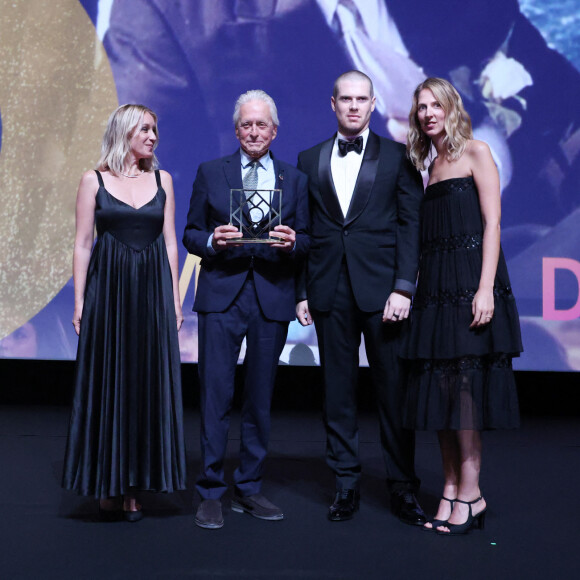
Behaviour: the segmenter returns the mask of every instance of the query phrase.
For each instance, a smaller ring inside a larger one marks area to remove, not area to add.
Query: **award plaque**
[[[235,226],[243,237],[230,240],[226,243],[234,244],[247,243],[263,243],[270,244],[285,241],[281,238],[269,236],[269,232],[273,231],[276,226],[281,224],[282,189],[230,189],[230,224]]]

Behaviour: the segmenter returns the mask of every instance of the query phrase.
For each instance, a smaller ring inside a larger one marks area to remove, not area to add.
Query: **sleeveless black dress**
[[[185,453],[182,420],[180,361],[171,273],[163,234],[164,210],[166,195],[156,170],[157,191],[154,198],[138,210],[114,197],[105,189],[101,175],[97,172],[100,187],[96,195],[96,213],[97,241],[92,252],[88,270],[77,357],[74,394],[63,476],[63,486],[80,494],[104,498],[126,494],[130,488],[168,492],[185,488]]]
[[[483,227],[478,194],[473,177],[445,179],[427,187],[421,210],[421,233],[422,249],[417,290],[412,309],[410,329],[401,357],[407,359],[408,383],[403,423],[407,428],[420,430],[465,429],[479,430],[517,427],[519,422],[518,402],[511,357],[518,356],[522,349],[518,315],[504,257],[501,250],[494,285],[494,315],[491,323],[478,329],[469,329],[472,319],[472,300],[478,288],[481,274]]]

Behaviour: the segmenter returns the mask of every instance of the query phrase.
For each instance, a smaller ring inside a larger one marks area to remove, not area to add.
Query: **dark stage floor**
[[[318,414],[275,413],[264,492],[287,513],[283,522],[265,522],[225,509],[225,527],[212,532],[195,527],[193,482],[199,462],[198,412],[186,411],[190,491],[167,496],[142,494],[147,516],[140,524],[95,522],[96,503],[59,489],[68,414],[67,407],[0,406],[0,502],[0,579],[183,579],[206,578],[239,579],[438,579],[577,578],[580,540],[578,517],[580,502],[580,422],[576,419],[526,419],[518,431],[484,434],[484,473],[481,485],[490,508],[485,529],[464,537],[444,538],[401,524],[389,512],[375,418],[364,414],[361,423],[361,452],[363,460],[362,505],[354,521],[331,523],[324,516],[333,491],[332,480],[323,460],[324,436]],[[423,483],[421,501],[429,513],[434,509],[440,484],[438,448],[433,434],[422,434],[417,439],[417,468]],[[235,429],[230,444],[233,457],[238,444]]]

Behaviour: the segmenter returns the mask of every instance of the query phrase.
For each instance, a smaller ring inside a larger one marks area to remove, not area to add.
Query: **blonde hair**
[[[125,104],[116,109],[109,118],[103,138],[101,149],[101,155],[96,167],[98,171],[108,171],[114,175],[119,175],[123,171],[125,163],[130,152],[130,143],[145,114],[149,113],[153,118],[157,127],[157,115],[150,109],[142,105],[132,104]],[[150,171],[158,168],[159,164],[155,154],[150,158],[143,158],[139,160],[139,166],[142,170]],[[154,144],[154,150],[158,143],[157,139]],[[158,138],[158,131],[155,127],[155,132]]]
[[[430,138],[425,135],[421,128],[418,118],[418,102],[421,91],[426,89],[430,90],[445,112],[445,136],[443,141],[446,146],[448,159],[455,160],[461,157],[469,140],[473,138],[471,119],[465,109],[460,95],[450,82],[444,79],[431,77],[419,84],[414,93],[412,106],[409,116],[409,131],[407,137],[407,155],[418,170],[424,170],[426,161],[430,153],[432,143]]]

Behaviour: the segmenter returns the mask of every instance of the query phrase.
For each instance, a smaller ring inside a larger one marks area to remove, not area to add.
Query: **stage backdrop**
[[[347,69],[360,68],[374,79],[377,104],[371,127],[377,132],[404,142],[412,90],[426,75],[449,78],[460,91],[473,120],[476,136],[490,144],[502,177],[502,242],[521,316],[525,351],[515,368],[534,370],[580,370],[580,26],[580,0],[446,0],[434,5],[426,0],[354,0],[347,4],[331,0],[0,0],[0,358],[73,359],[77,340],[72,327],[73,291],[71,271],[76,186],[83,171],[95,166],[107,117],[119,103],[145,103],[159,114],[160,141],[158,153],[163,168],[173,173],[177,198],[176,224],[179,238],[185,224],[191,186],[199,163],[233,152],[237,148],[231,117],[235,98],[247,89],[263,88],[277,101],[281,125],[272,151],[280,158],[294,163],[299,151],[331,136],[337,124],[329,103],[334,79]],[[186,321],[180,335],[182,361],[197,361],[197,319],[191,311],[200,261],[180,250],[180,284]],[[292,323],[282,361],[291,364],[319,364],[314,331]],[[361,364],[367,363],[361,346]]]

